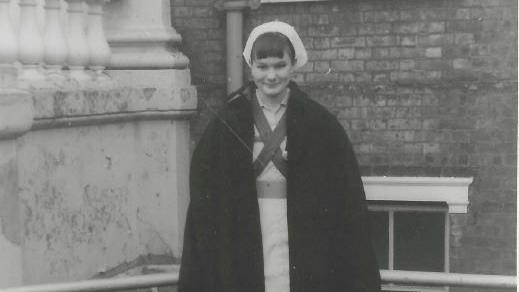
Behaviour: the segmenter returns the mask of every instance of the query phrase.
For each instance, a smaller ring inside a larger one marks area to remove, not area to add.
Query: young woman
[[[250,68],[253,81],[231,96],[226,106],[208,126],[193,154],[190,177],[191,197],[186,225],[179,285],[179,292],[203,292],[207,291],[230,292],[343,292],[380,291],[380,278],[369,235],[365,197],[356,160],[348,137],[334,116],[307,96],[291,79],[292,73],[306,63],[307,55],[302,42],[294,29],[286,23],[274,21],[256,27],[250,35],[244,50],[244,56]]]

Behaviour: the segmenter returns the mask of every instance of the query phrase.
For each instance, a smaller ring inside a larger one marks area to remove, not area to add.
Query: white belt
[[[256,185],[258,198],[266,198],[281,199],[285,199],[287,196],[286,185],[286,181],[256,181]]]

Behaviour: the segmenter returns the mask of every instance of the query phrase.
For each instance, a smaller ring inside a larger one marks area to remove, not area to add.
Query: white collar
[[[288,101],[290,94],[290,88],[287,88],[285,95],[282,99],[279,105],[275,107],[273,107],[264,102],[264,98],[268,97],[264,97],[256,88],[256,93],[255,95],[257,99],[260,106],[261,107],[274,112],[278,111],[281,107],[286,107],[288,103]]]

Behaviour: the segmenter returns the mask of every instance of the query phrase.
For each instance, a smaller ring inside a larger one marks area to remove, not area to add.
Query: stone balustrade
[[[103,84],[112,84],[106,73],[106,69],[124,70],[153,69],[186,69],[189,61],[176,47],[181,38],[171,25],[169,13],[169,1],[160,0],[152,1],[128,0],[0,0],[0,36],[2,43],[0,50],[0,87],[43,88],[71,88],[84,87],[90,84],[97,88]]]
[[[89,81],[97,82],[107,79],[104,70],[110,63],[111,52],[103,29],[103,8],[106,0],[0,0],[0,38],[4,41],[0,50],[0,61],[4,83],[3,86],[28,87],[63,87],[67,82],[82,85]],[[6,82],[17,78],[17,84],[10,84]],[[15,75],[14,78],[4,78],[8,75]]]

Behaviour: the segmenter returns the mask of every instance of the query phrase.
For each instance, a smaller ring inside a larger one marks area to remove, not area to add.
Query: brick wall
[[[309,94],[335,114],[348,132],[353,143],[364,175],[449,176],[474,176],[474,182],[470,190],[469,214],[452,216],[451,249],[451,270],[457,272],[501,274],[515,274],[516,242],[517,82],[517,2],[513,0],[333,0],[319,3],[263,4],[259,9],[246,13],[246,32],[259,23],[275,19],[286,21],[295,26],[309,51],[309,63],[294,77]],[[196,140],[211,115],[211,110],[221,106],[225,89],[225,15],[214,8],[214,0],[172,0],[173,24],[184,38],[184,52],[191,58],[193,81],[200,89],[201,114],[194,124],[193,133]]]

